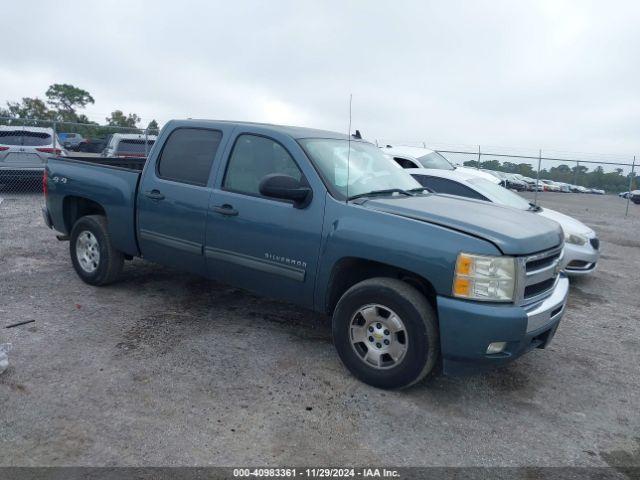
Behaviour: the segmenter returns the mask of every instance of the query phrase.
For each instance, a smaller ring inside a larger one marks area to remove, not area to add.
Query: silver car
[[[51,155],[66,155],[66,153],[60,146],[59,140],[54,137],[54,131],[50,128],[21,126],[1,126],[0,127],[0,183],[17,182],[41,177],[46,160]]]

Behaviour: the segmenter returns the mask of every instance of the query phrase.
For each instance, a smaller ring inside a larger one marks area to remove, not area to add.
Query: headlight
[[[582,235],[576,234],[568,234],[570,235],[566,236],[565,241],[567,243],[578,245],[584,245],[588,242],[588,238]]]
[[[475,300],[501,302],[508,302],[513,301],[516,275],[515,258],[503,256],[488,256],[460,253],[457,259],[453,287],[453,296],[463,298]]]

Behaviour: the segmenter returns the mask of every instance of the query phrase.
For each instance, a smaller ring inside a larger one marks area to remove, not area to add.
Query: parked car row
[[[422,168],[432,168],[465,172],[472,171],[490,181],[497,179],[497,183],[509,189],[517,191],[545,191],[571,193],[582,193],[605,194],[604,190],[579,186],[545,179],[538,180],[520,174],[484,169],[479,169],[454,165],[441,154],[435,151],[419,147],[387,145],[381,149],[390,156],[403,168],[417,169]]]
[[[547,179],[540,179],[538,180],[518,174],[514,174],[496,171],[488,171],[504,181],[500,183],[507,188],[518,191],[536,191],[544,191],[568,193],[587,193],[604,195],[605,191],[601,189],[589,188],[562,182],[554,181]]]
[[[83,138],[82,135],[74,133],[60,133],[59,136],[61,143],[67,150],[90,153],[98,153],[104,157],[142,157],[147,155],[157,136],[156,135],[132,134],[127,134],[117,133],[108,135],[106,138],[90,139]]]
[[[104,139],[87,139],[76,133],[59,133],[55,136],[53,128],[21,126],[10,126],[2,125],[0,129],[0,183],[9,184],[41,178],[47,158],[52,155],[68,155],[70,151],[99,154],[103,157],[113,157],[128,158],[145,157],[158,136],[153,135],[133,134],[113,134]]]
[[[640,190],[631,190],[633,191],[629,191],[621,192],[617,195],[622,198],[629,199],[634,203],[636,204],[640,204]]]

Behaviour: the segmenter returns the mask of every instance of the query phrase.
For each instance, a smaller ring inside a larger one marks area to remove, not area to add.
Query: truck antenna
[[[345,202],[348,203],[349,195],[349,181],[350,159],[350,152],[351,148],[350,147],[351,137],[352,115],[352,100],[353,94],[352,96],[352,92],[349,97],[349,114],[348,137],[348,143],[347,166],[347,171],[346,194],[346,198]]]

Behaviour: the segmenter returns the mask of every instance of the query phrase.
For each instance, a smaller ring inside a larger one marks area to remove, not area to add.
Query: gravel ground
[[[81,283],[70,265],[67,242],[58,242],[42,222],[38,195],[0,194],[0,326],[28,319],[36,323],[0,331],[0,342],[13,342],[9,370],[0,376],[0,466],[68,465],[383,465],[406,466],[492,465],[605,466],[612,464],[640,465],[640,320],[637,289],[640,267],[640,206],[630,205],[630,216],[624,218],[624,201],[616,197],[542,193],[540,203],[577,217],[596,229],[602,241],[602,261],[594,276],[572,282],[569,306],[551,347],[535,351],[499,371],[472,377],[438,377],[402,393],[379,391],[358,382],[345,371],[331,345],[329,320],[290,305],[259,298],[239,290],[138,260],[127,265],[120,283],[99,289]]]

